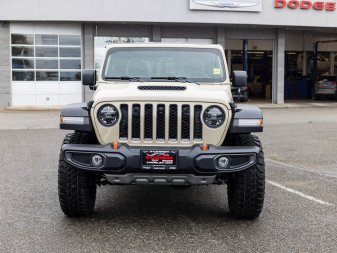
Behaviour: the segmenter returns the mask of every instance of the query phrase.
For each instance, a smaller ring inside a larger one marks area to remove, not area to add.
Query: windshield
[[[105,61],[102,73],[102,77],[106,80],[111,79],[120,79],[137,78],[151,81],[159,81],[165,79],[172,80],[183,79],[188,81],[201,82],[222,82],[226,79],[224,71],[224,63],[221,51],[216,49],[204,48],[111,48],[108,52]]]

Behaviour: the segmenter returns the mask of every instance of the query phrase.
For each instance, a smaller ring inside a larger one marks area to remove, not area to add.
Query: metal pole
[[[319,41],[317,41],[314,45],[313,60],[313,84],[316,83],[317,79],[317,65],[318,49]]]
[[[247,72],[248,74],[248,41],[249,40],[245,39],[243,41],[243,70]]]

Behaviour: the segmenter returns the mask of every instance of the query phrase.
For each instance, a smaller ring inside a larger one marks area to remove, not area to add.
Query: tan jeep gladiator
[[[87,103],[71,104],[62,109],[60,120],[60,128],[75,131],[66,135],[61,148],[58,175],[58,187],[61,209],[67,216],[84,216],[92,214],[95,203],[97,185],[159,185],[183,188],[196,185],[227,184],[229,212],[233,218],[253,219],[258,217],[263,207],[265,184],[265,170],[263,150],[258,137],[250,134],[254,132],[263,132],[263,117],[260,109],[251,105],[235,105],[231,93],[231,85],[244,88],[247,84],[247,74],[243,71],[234,71],[231,84],[223,48],[219,45],[166,44],[149,43],[147,44],[118,44],[107,46],[105,59],[100,71],[84,70],[82,74],[83,85],[88,85],[94,92],[92,101]]]

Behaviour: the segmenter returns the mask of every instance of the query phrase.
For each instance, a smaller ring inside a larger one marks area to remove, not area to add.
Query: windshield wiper
[[[151,77],[151,80],[168,80],[175,81],[183,83],[191,83],[200,85],[200,84],[185,77]]]
[[[131,77],[124,76],[120,77],[106,77],[103,79],[108,80],[122,80],[137,81],[141,81],[141,78],[139,77]]]

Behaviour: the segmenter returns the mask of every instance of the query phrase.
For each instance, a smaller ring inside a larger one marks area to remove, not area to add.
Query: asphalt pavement
[[[0,112],[0,152],[1,156],[0,187],[0,252],[337,252],[337,106],[331,107],[315,107],[272,109],[264,109],[265,131],[259,134],[265,149],[267,178],[265,204],[261,215],[256,221],[235,220],[229,217],[228,212],[226,186],[204,186],[194,187],[184,190],[176,190],[169,187],[127,186],[102,186],[98,190],[94,216],[87,218],[67,218],[60,210],[57,191],[57,168],[60,145],[64,136],[68,132],[57,129],[59,111],[37,112],[22,112],[4,111]]]

